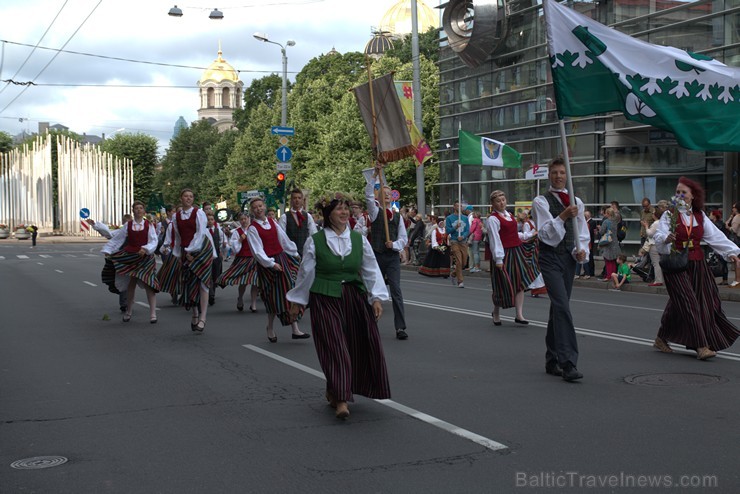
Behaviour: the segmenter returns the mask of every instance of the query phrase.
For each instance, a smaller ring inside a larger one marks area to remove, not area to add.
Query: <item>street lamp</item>
[[[257,32],[252,36],[256,39],[263,42],[275,44],[281,47],[283,69],[282,82],[282,105],[281,126],[285,127],[287,124],[287,62],[286,47],[279,43],[269,40],[267,34]],[[287,40],[286,46],[295,46],[295,41],[291,40]]]
[[[169,9],[168,15],[174,17],[182,17],[183,13],[182,9],[177,7],[175,4],[173,8]],[[216,8],[209,14],[209,18],[215,20],[222,20],[224,16],[222,12]]]

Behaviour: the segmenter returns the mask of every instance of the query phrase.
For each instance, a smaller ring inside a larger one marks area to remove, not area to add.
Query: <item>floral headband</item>
[[[354,201],[350,195],[340,192],[328,194],[318,200],[316,204],[316,208],[323,210],[330,206],[333,201],[352,203]]]

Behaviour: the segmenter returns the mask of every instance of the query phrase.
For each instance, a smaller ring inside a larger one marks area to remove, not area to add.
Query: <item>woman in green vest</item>
[[[337,194],[317,203],[325,222],[324,228],[306,241],[295,287],[288,292],[286,297],[291,303],[290,314],[296,318],[306,306],[311,309],[312,332],[319,360],[327,382],[326,399],[336,411],[336,416],[343,419],[349,416],[348,402],[353,401],[353,394],[358,394],[374,399],[389,399],[390,395],[388,376],[377,321],[382,313],[381,301],[389,301],[388,292],[371,246],[366,238],[349,228],[350,198]]]

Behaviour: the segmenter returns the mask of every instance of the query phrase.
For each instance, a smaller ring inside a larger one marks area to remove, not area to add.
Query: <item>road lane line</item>
[[[54,270],[59,273],[65,273],[63,271],[56,269]]]
[[[84,281],[82,282],[88,285],[93,287],[97,287],[97,285],[88,281]]]
[[[68,254],[61,254],[65,257],[69,257],[74,258],[78,257],[76,255]]]
[[[90,257],[101,257],[100,255],[94,254],[85,254],[85,256]]]
[[[0,256],[0,260],[5,260],[5,257],[4,256]]]
[[[38,262],[36,263],[39,265],[44,265],[44,263]]]
[[[650,339],[621,334],[606,332],[584,328],[575,327],[576,333],[599,338],[647,346],[653,346],[654,339]],[[490,313],[440,305],[432,304],[424,302],[409,300],[404,300],[404,304],[443,311],[490,319],[491,315]],[[717,358],[723,358],[729,360],[740,361],[740,354],[722,351],[717,353]],[[528,325],[533,326],[547,328],[547,322],[534,321],[530,319]],[[671,345],[674,350],[681,353],[692,354],[692,352],[686,350],[682,347],[675,345]],[[514,317],[500,316],[501,320],[513,321]]]
[[[506,445],[484,437],[450,423],[424,413],[388,399],[374,399],[375,402],[386,406],[404,414],[450,433],[458,436],[495,451],[509,449]],[[243,345],[243,347],[270,358],[318,378],[325,380],[323,373],[306,366],[250,344]]]
[[[51,258],[54,256],[41,254],[40,253],[39,257],[46,258]]]
[[[146,303],[140,301],[136,301],[135,304],[140,305],[144,307],[149,308],[149,305]],[[158,307],[154,310],[158,311],[161,309]]]
[[[29,259],[29,256],[25,255],[17,255],[17,258],[22,259]]]

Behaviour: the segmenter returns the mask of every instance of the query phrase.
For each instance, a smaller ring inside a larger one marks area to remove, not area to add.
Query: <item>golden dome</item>
[[[219,45],[218,57],[204,72],[200,80],[201,84],[207,81],[214,81],[217,83],[224,81],[239,82],[239,77],[238,72],[228,63],[222,58],[222,52]]]
[[[411,33],[411,0],[400,0],[389,9],[383,17],[378,28],[379,31],[388,31],[394,36],[402,36]],[[418,29],[420,33],[426,32],[431,27],[439,28],[439,15],[434,10],[421,0],[417,0],[417,11]]]

